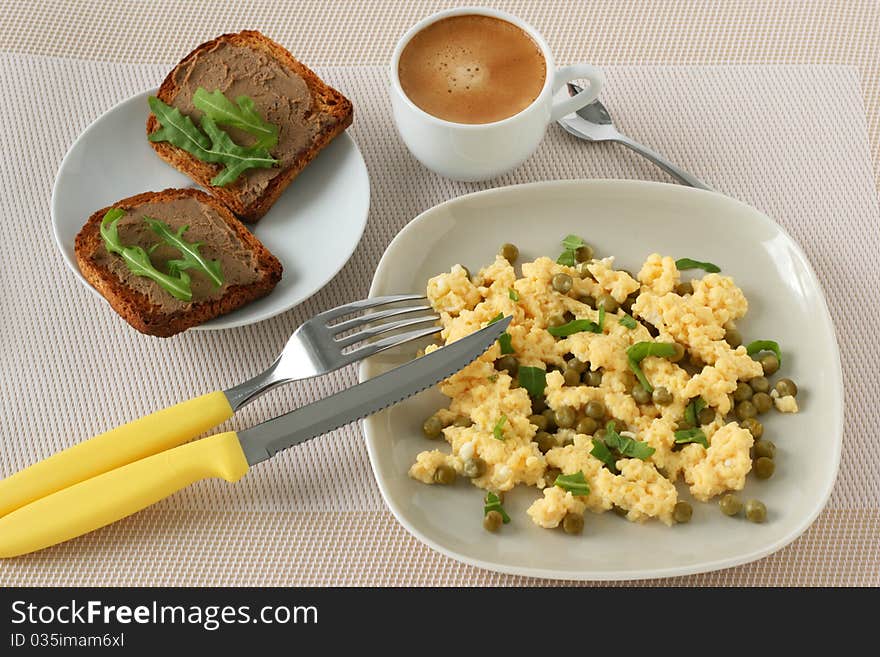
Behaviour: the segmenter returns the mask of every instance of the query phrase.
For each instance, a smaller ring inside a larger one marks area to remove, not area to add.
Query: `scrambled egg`
[[[597,428],[614,419],[618,431],[653,448],[648,458],[619,458],[610,466],[593,455],[594,436],[563,427],[554,432],[554,444],[542,451],[535,439],[540,428],[529,419],[535,411],[528,391],[509,372],[495,367],[502,354],[499,342],[471,364],[439,385],[451,403],[436,414],[452,453],[436,450],[420,453],[408,474],[429,485],[438,466],[447,465],[463,475],[465,461],[479,457],[486,465],[471,483],[486,490],[506,491],[521,483],[543,491],[527,512],[536,525],[547,528],[557,527],[566,515],[615,509],[633,522],[654,518],[671,525],[678,496],[675,481],[683,478],[693,497],[703,502],[726,491],[742,489],[751,467],[752,435],[734,421],[726,421],[738,383],[763,375],[762,366],[741,347],[731,348],[724,333],[748,312],[748,301],[730,277],[712,273],[692,281],[692,293],[677,294],[681,277],[673,259],[652,253],[636,276],[614,269],[614,258],[596,259],[577,267],[564,266],[545,257],[523,264],[521,278],[501,255],[472,278],[460,264],[428,281],[427,292],[431,305],[441,314],[443,342],[448,344],[483,327],[500,314],[514,318],[507,332],[518,366],[547,369],[543,403],[554,412],[568,406],[583,420],[586,404],[601,401],[606,411]],[[626,348],[639,342],[675,342],[686,348],[693,364],[648,355],[640,365],[651,385],[667,389],[671,398],[667,404],[637,403],[632,391],[638,382],[627,358]],[[640,320],[633,329],[621,323],[625,311],[606,312],[601,332],[580,331],[560,339],[547,331],[554,317],[600,321],[594,300],[604,294],[629,307],[633,318]],[[714,420],[699,427],[709,444],[676,444],[674,437],[689,403],[700,397],[714,412]],[[558,474],[582,473],[591,491],[586,495],[575,495],[552,482]],[[571,357],[589,368],[575,385],[567,385],[562,372]],[[553,289],[552,278],[559,273],[571,276],[571,290],[564,294]],[[774,397],[774,404],[782,412],[797,412],[794,397]],[[585,381],[590,372],[601,373],[601,383],[591,386]]]

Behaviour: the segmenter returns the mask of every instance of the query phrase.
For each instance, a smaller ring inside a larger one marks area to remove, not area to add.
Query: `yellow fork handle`
[[[230,418],[234,413],[224,392],[217,391],[181,403],[138,419],[73,446],[0,481],[0,517],[43,497],[124,465],[182,444]]]
[[[39,550],[87,533],[135,513],[193,483],[206,478],[219,477],[231,482],[239,480],[248,470],[248,464],[235,432],[227,432],[196,441],[131,463],[84,481],[24,506],[0,519],[0,558],[7,558]]]

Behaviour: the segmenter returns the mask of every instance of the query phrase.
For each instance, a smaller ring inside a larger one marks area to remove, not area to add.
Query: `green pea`
[[[763,424],[755,418],[747,418],[740,423],[741,427],[749,431],[754,439],[758,440],[762,437],[764,430]]]
[[[589,401],[585,407],[585,414],[589,417],[595,420],[601,420],[605,415],[606,410],[604,404],[600,401]]]
[[[596,309],[596,300],[593,296],[589,295],[580,295],[578,298],[579,301],[593,309]]]
[[[559,469],[551,466],[547,466],[543,476],[546,486],[553,486],[558,476],[559,476],[563,473]]]
[[[587,435],[592,435],[598,427],[598,424],[596,420],[590,417],[583,417],[578,422],[575,429],[577,433]]]
[[[767,514],[766,506],[759,500],[752,499],[746,502],[745,509],[746,516],[749,521],[756,523],[762,523],[766,520]]]
[[[433,479],[435,483],[443,485],[453,484],[457,476],[455,469],[450,466],[445,464],[440,464],[434,472]]]
[[[598,387],[602,384],[603,372],[600,370],[593,371],[588,371],[583,374],[583,381],[588,385],[594,387]]]
[[[495,368],[499,371],[506,371],[511,377],[516,378],[518,373],[519,361],[514,355],[504,355],[495,361]]]
[[[559,428],[566,428],[566,429],[574,427],[577,421],[577,415],[575,409],[569,406],[563,406],[556,410],[555,415],[556,423]]]
[[[747,384],[743,382],[739,382],[733,394],[734,402],[739,402],[751,399],[754,394],[752,388]]]
[[[756,476],[760,479],[767,479],[773,476],[775,469],[775,463],[772,459],[762,455],[761,457],[757,458],[754,464],[754,471]]]
[[[569,367],[564,370],[563,374],[564,382],[566,386],[578,386],[581,382],[581,374],[575,370]]]
[[[594,439],[604,442],[607,432],[605,428],[600,428],[595,431],[593,435]]]
[[[738,419],[742,421],[748,418],[754,418],[757,414],[757,410],[754,404],[750,401],[746,400],[738,403],[735,407],[735,414]]]
[[[546,398],[542,396],[538,398],[531,398],[532,413],[541,413],[547,409]]]
[[[554,290],[559,293],[566,294],[571,290],[573,282],[570,275],[563,273],[558,273],[553,276],[551,283]]]
[[[777,381],[775,385],[775,389],[780,396],[797,396],[798,390],[797,386],[790,378],[784,378]]]
[[[685,501],[679,501],[674,505],[673,512],[673,519],[678,523],[686,523],[691,520],[693,513],[692,505]]]
[[[667,359],[671,362],[677,362],[681,361],[684,357],[686,352],[684,346],[678,343],[673,343],[674,350],[674,354]]]
[[[589,244],[584,244],[584,245],[575,250],[575,259],[578,263],[582,263],[587,262],[593,259],[594,255],[594,250]]]
[[[600,306],[604,305],[605,311],[611,313],[616,312],[619,308],[619,304],[610,294],[604,294],[596,298],[597,309]]]
[[[545,454],[553,448],[556,447],[556,441],[553,435],[545,431],[540,431],[535,434],[534,441],[537,443],[539,451],[543,454]]]
[[[762,458],[775,459],[776,449],[775,443],[769,440],[765,440],[756,440],[754,444],[754,449],[755,457]]]
[[[665,406],[671,404],[673,401],[673,395],[666,387],[660,386],[655,388],[652,394],[652,400],[655,405]]]
[[[755,377],[748,382],[754,393],[765,393],[769,391],[770,387],[769,380],[763,376]]]
[[[567,367],[581,374],[587,370],[588,363],[580,360],[575,357],[568,360]]]
[[[719,504],[721,511],[726,515],[732,517],[738,515],[742,509],[743,505],[737,496],[731,493],[727,493],[721,497]]]
[[[500,247],[499,254],[507,260],[511,264],[515,262],[518,258],[519,254],[519,250],[517,246],[511,243],[505,243]]]
[[[547,418],[540,414],[533,414],[529,416],[529,422],[537,427],[539,431],[546,431],[548,425]]]
[[[590,279],[595,280],[594,276],[588,267],[590,263],[588,262],[581,262],[576,265],[577,272],[581,279]]]
[[[759,361],[762,367],[765,376],[769,376],[775,373],[779,368],[779,360],[775,354],[763,354]]]
[[[486,513],[483,519],[483,528],[490,532],[497,532],[501,527],[503,523],[503,518],[500,512],[492,510]]]
[[[769,411],[773,405],[772,399],[769,394],[762,392],[755,393],[751,400],[759,414],[763,414]]]
[[[481,458],[476,456],[464,460],[463,467],[463,474],[470,479],[477,478],[485,474],[487,466],[486,462]]]
[[[469,427],[473,425],[473,421],[467,416],[461,415],[457,415],[452,424],[457,427]]]
[[[697,415],[698,424],[703,425],[709,424],[713,422],[715,418],[716,414],[714,409],[710,407],[705,407],[701,409]]]
[[[552,432],[556,430],[557,426],[556,413],[551,409],[547,408],[542,414],[543,414],[547,421],[547,430]]]
[[[694,291],[691,281],[683,281],[675,286],[675,291],[679,296],[692,295]]]
[[[726,329],[725,336],[725,341],[734,349],[738,347],[742,344],[742,336],[739,330],[734,328]]]
[[[650,403],[652,398],[650,393],[646,390],[639,384],[636,384],[632,389],[631,394],[633,398],[637,404],[646,404]]]
[[[443,425],[442,421],[435,415],[431,415],[423,424],[422,430],[425,437],[432,439],[437,439],[442,435]]]
[[[564,517],[562,522],[565,533],[572,535],[582,534],[584,526],[584,520],[582,515],[573,513],[567,513]]]

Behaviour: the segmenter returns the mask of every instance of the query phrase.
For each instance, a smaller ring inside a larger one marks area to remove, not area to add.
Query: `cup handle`
[[[551,120],[555,121],[582,108],[597,99],[605,80],[604,74],[600,68],[587,64],[582,63],[563,67],[555,72],[553,83],[553,93],[556,94],[562,86],[571,81],[578,79],[585,79],[589,81],[589,86],[574,96],[554,102],[551,111]]]

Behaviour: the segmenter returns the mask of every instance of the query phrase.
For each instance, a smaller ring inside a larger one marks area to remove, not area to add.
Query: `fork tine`
[[[412,294],[408,295],[394,295],[364,299],[330,309],[315,316],[309,321],[318,323],[321,322],[325,323],[337,318],[354,313],[358,311],[398,302],[422,300],[426,299],[425,295]]]
[[[440,332],[443,327],[433,326],[432,327],[410,331],[409,332],[387,337],[368,344],[345,355],[346,364],[356,362],[385,350]]]
[[[432,311],[431,305],[421,305],[417,306],[396,308],[372,313],[357,317],[328,327],[332,334],[336,335],[360,326],[400,315],[422,311]]]
[[[384,333],[427,322],[434,322],[440,319],[438,315],[423,315],[418,317],[392,322],[385,323],[375,327],[371,327],[337,340],[336,343],[339,348],[343,349],[366,339],[368,339]]]

